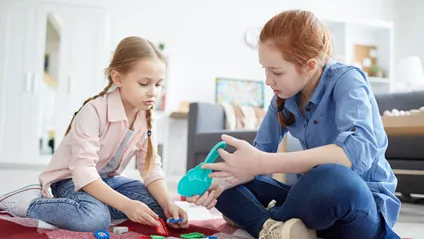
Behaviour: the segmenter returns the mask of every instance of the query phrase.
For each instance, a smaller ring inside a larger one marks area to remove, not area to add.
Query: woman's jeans
[[[99,230],[107,230],[112,220],[117,219],[127,219],[125,214],[101,202],[89,194],[81,190],[82,191],[74,192],[74,185],[71,179],[67,179],[55,183],[51,185],[52,192],[55,198],[42,198],[36,199],[31,203],[27,212],[27,217],[39,219],[61,228],[74,231],[80,231],[93,232]],[[162,218],[165,219],[164,213],[162,209],[148,191],[144,184],[138,180],[130,179],[120,176],[106,177],[102,180],[113,189],[129,198],[133,200],[137,200],[144,203],[157,214]]]
[[[294,186],[288,186],[269,177],[261,176],[250,182],[225,191],[219,197],[216,207],[220,212],[254,237],[257,238],[266,220],[271,218],[277,221],[286,221],[292,218],[300,218],[308,228],[316,230],[319,237],[323,238],[364,239],[371,239],[384,238],[386,231],[386,224],[384,219],[378,211],[373,195],[364,181],[350,169],[344,166],[333,164],[326,164],[314,168],[309,172],[302,176]],[[274,199],[278,203],[268,211],[266,207]],[[396,234],[387,238],[399,238]],[[387,227],[390,234],[394,234],[391,229]]]

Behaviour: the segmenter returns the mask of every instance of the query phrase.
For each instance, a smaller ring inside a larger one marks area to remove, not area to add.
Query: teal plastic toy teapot
[[[201,163],[194,168],[190,169],[184,177],[179,181],[178,186],[178,193],[183,196],[190,197],[196,195],[203,195],[204,192],[208,190],[212,182],[212,178],[207,176],[213,171],[209,169],[202,169],[201,167],[203,164],[212,163],[218,158],[219,154],[217,150],[220,148],[224,149],[226,147],[226,143],[223,140],[214,146],[209,153],[203,163]]]

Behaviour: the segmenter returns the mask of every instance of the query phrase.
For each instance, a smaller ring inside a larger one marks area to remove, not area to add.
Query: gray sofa
[[[389,136],[389,144],[386,153],[386,157],[393,169],[420,170],[424,170],[424,135],[410,136]],[[376,95],[376,98],[381,115],[386,110],[390,110],[394,109],[403,110],[417,109],[424,106],[424,91],[417,92],[401,93]],[[398,181],[397,191],[401,193],[407,200],[411,199],[410,194],[415,193],[424,194],[424,175],[396,174]]]
[[[225,114],[223,109],[219,104],[201,103],[192,103],[189,108],[188,131],[187,170],[191,169],[203,161],[213,146],[221,140],[220,137],[222,133],[229,134],[252,143],[256,135],[256,131],[229,131],[225,130]],[[424,136],[397,136],[395,137],[389,137],[389,145],[385,155],[393,169],[401,169],[424,170]],[[381,114],[386,110],[390,110],[394,108],[401,110],[407,110],[424,106],[424,91],[420,92],[376,95],[377,100]],[[424,194],[424,176],[397,174],[399,182],[397,191],[407,197],[412,193]],[[288,135],[288,151],[296,151],[301,149],[300,145],[296,139]],[[230,153],[234,150],[230,146]]]
[[[189,107],[188,126],[187,159],[187,171],[202,162],[203,162],[209,152],[215,144],[221,141],[221,135],[224,133],[252,143],[256,135],[256,131],[231,131],[225,130],[225,114],[223,109],[220,104],[202,103],[191,103]],[[229,152],[234,152],[235,149],[228,145]]]

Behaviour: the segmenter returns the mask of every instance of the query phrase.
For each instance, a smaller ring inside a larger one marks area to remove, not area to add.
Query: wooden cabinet
[[[55,132],[56,147],[60,141],[73,114],[81,105],[84,99],[97,93],[102,89],[105,81],[102,70],[107,66],[110,56],[107,42],[108,16],[107,7],[85,5],[81,2],[74,6],[72,2],[62,1],[0,0],[0,163],[36,164],[41,163],[47,163],[50,157],[41,157],[40,150],[40,140],[46,129],[40,127],[44,124],[43,113],[46,104],[53,105],[50,109],[53,113],[53,120],[50,119],[49,125]],[[53,20],[58,36],[57,54],[53,62],[46,61],[46,51],[49,39],[49,20]],[[56,70],[53,78],[57,85],[53,89],[54,99],[47,98],[44,89],[46,65],[55,64]]]

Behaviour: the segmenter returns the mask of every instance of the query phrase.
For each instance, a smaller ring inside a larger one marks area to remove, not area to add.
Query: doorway
[[[40,123],[39,127],[40,143],[40,154],[43,156],[50,156],[54,153],[55,147],[55,139],[56,133],[55,124],[56,126],[55,117],[55,111],[59,76],[60,72],[60,62],[61,38],[61,29],[62,29],[60,17],[58,14],[48,13],[46,20],[45,48],[44,57],[44,68],[40,92]]]

